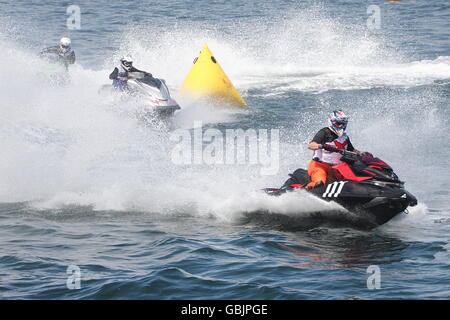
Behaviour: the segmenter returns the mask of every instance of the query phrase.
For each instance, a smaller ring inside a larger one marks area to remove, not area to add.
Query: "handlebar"
[[[153,77],[152,74],[144,71],[138,71],[136,72],[129,72],[128,75],[128,79],[137,79],[135,80],[142,79],[148,77]]]
[[[327,151],[334,152],[342,154],[344,154],[346,150],[342,149],[339,149],[335,147],[328,145],[325,147],[322,145],[321,149],[323,149]]]
[[[345,156],[354,160],[357,160],[361,158],[361,156],[355,152],[348,151],[343,149],[338,149],[338,148],[327,145],[326,150],[324,147],[323,149],[327,151],[339,153],[344,156]]]

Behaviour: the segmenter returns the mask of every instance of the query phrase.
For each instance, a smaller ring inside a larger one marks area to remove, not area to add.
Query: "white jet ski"
[[[145,75],[139,72],[140,73],[130,73],[127,85],[121,88],[117,88],[112,85],[103,85],[100,89],[100,93],[109,92],[119,92],[131,96],[139,101],[139,104],[143,104],[145,113],[147,113],[158,116],[162,118],[172,117],[176,111],[180,109],[180,107],[176,101],[171,97],[170,92],[165,82],[165,80],[152,77],[151,75]]]
[[[40,67],[39,74],[42,78],[47,80],[51,85],[58,86],[67,86],[70,82],[70,77],[67,68],[63,62],[60,58],[57,53],[53,52],[46,52],[44,53],[40,53],[39,56],[42,60],[42,63]]]

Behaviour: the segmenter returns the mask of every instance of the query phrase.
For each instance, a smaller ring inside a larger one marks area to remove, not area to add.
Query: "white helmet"
[[[336,110],[329,114],[328,121],[330,126],[329,127],[331,130],[339,136],[342,136],[346,129],[348,122],[348,116],[341,110]]]
[[[120,59],[121,65],[126,71],[130,71],[132,67],[133,61],[132,62],[132,57],[130,55],[126,55]]]
[[[71,42],[70,38],[66,37],[64,37],[60,39],[60,48],[63,53],[65,53],[69,51],[71,47]]]

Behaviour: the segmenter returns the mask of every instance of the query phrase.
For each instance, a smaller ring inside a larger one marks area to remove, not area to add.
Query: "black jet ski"
[[[176,101],[171,97],[170,92],[164,80],[139,72],[140,73],[130,73],[129,79],[126,86],[121,88],[117,88],[112,85],[103,85],[99,91],[100,93],[119,92],[135,98],[142,104],[144,113],[151,115],[156,115],[163,118],[166,118],[174,115],[175,112],[181,108]]]
[[[417,205],[417,199],[404,188],[404,182],[400,181],[398,177],[387,163],[378,158],[373,157],[370,153],[359,155],[353,152],[330,147],[330,151],[342,153],[342,163],[331,168],[331,176],[328,182],[310,189],[305,186],[311,181],[305,169],[298,169],[294,172],[281,188],[268,188],[263,190],[269,195],[278,196],[294,190],[302,189],[326,201],[334,201],[362,219],[358,223],[360,228],[371,229],[387,222],[400,213],[405,212],[408,206],[413,206]]]

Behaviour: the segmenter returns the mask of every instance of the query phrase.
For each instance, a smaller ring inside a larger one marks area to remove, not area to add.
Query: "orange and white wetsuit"
[[[322,182],[324,185],[327,181],[327,177],[331,174],[331,167],[342,163],[340,154],[335,152],[330,152],[323,149],[319,149],[314,151],[313,159],[309,162],[308,169],[308,174],[311,180],[311,182],[307,184],[307,187],[314,187],[318,182]],[[344,149],[352,152],[354,149],[347,134],[343,133],[340,137],[327,127],[320,130],[314,137],[312,141],[322,145],[326,144],[339,149]]]

